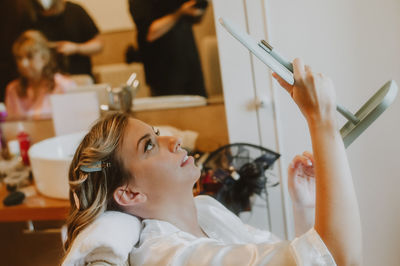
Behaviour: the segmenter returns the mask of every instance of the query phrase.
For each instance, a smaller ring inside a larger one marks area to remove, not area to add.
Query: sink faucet
[[[137,73],[132,73],[126,83],[118,87],[112,88],[111,87],[107,88],[109,99],[108,101],[110,110],[117,110],[125,112],[130,112],[132,108],[133,100],[139,88],[140,83],[137,79]]]

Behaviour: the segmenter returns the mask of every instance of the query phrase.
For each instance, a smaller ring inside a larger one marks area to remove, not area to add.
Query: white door
[[[218,17],[227,17],[240,27],[259,39],[266,39],[266,25],[263,1],[222,0],[213,2],[217,33],[222,76],[230,142],[247,142],[260,145],[280,153],[279,142],[277,136],[277,127],[271,76],[268,69],[248,52],[245,48],[224,30],[218,22]],[[286,212],[289,208],[285,207],[287,193],[284,193],[286,186],[282,173],[282,160],[278,160],[270,174],[281,181],[279,186],[267,189],[268,195],[269,208],[264,200],[257,198],[250,217],[246,216],[242,217],[244,221],[257,227],[270,230],[281,238],[287,238],[292,236],[291,228],[287,226],[287,216]]]

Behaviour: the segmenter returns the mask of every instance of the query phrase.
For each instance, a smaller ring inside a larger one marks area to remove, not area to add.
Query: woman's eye
[[[144,148],[144,152],[146,152],[151,150],[154,148],[154,144],[153,143],[150,139],[146,141]]]

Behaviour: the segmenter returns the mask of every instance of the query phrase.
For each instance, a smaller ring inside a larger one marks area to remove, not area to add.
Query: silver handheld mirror
[[[372,124],[390,105],[394,100],[397,94],[398,88],[396,82],[392,80],[385,83],[355,114],[353,114],[343,106],[337,104],[337,109],[348,121],[341,129],[340,131],[344,144],[346,148]],[[222,26],[251,52],[265,64],[287,82],[292,85],[294,84],[293,67],[291,63],[273,49],[273,47],[263,40],[257,43],[251,36],[235,27],[231,21],[220,17],[219,21]]]

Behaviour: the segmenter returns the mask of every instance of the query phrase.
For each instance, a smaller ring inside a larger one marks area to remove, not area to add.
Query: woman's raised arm
[[[295,85],[291,86],[274,73],[273,75],[278,81],[289,93],[300,109],[307,121],[311,137],[315,163],[316,185],[316,205],[315,228],[332,254],[338,265],[360,265],[362,257],[362,237],[359,211],[350,169],[342,139],[337,126],[336,115],[335,93],[333,84],[330,79],[321,74],[314,74],[308,66],[304,66],[300,59],[295,59],[293,63],[294,69]]]

